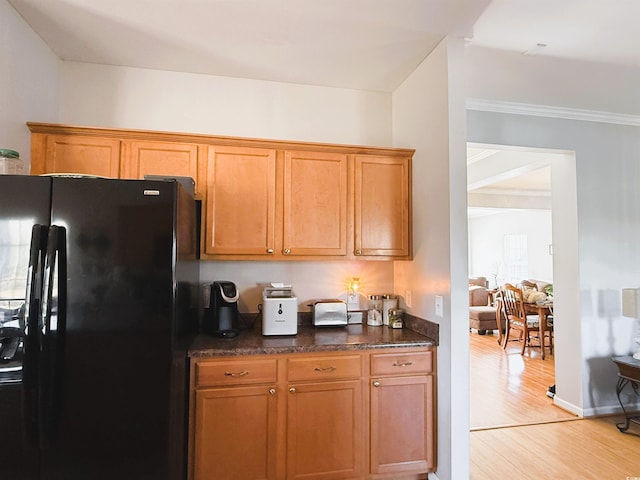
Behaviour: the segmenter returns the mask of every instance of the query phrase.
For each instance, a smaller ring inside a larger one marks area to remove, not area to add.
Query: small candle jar
[[[395,328],[399,329],[403,328],[404,324],[404,310],[400,309],[390,309],[389,312],[389,328]]]
[[[383,325],[389,325],[389,314],[390,310],[398,308],[398,297],[395,295],[383,295]]]
[[[5,149],[0,149],[0,174],[22,174],[22,164],[18,152],[13,150]]]
[[[367,325],[374,326],[382,326],[383,322],[383,299],[381,295],[369,295],[369,306],[367,314]]]

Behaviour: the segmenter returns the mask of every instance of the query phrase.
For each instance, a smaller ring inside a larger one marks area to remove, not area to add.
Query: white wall
[[[558,319],[567,318],[565,322],[557,321],[554,325],[555,347],[554,351],[555,363],[556,393],[553,403],[579,415],[585,415],[590,413],[584,409],[583,395],[582,358],[582,344],[574,340],[582,335],[582,328],[580,308],[579,255],[579,238],[578,233],[576,156],[574,152],[566,152],[551,162],[552,218],[554,266],[554,313]]]
[[[194,74],[125,67],[117,67],[64,61],[62,66],[60,119],[61,123],[98,126],[157,130],[276,139],[387,146],[391,144],[391,94]]]
[[[394,143],[398,146],[409,146],[416,149],[413,166],[413,210],[414,262],[395,262],[395,291],[401,295],[407,290],[412,290],[413,301],[409,311],[418,316],[439,323],[438,372],[438,477],[444,479],[463,479],[469,477],[469,408],[468,387],[469,381],[467,259],[466,187],[466,146],[462,76],[462,40],[448,38],[443,41],[393,94],[393,129]],[[444,297],[444,314],[442,318],[434,317],[435,296]]]
[[[615,112],[623,115],[640,114],[640,69],[579,61],[568,62],[561,58],[555,58],[544,55],[524,55],[519,52],[500,51],[481,47],[467,46],[467,65],[469,69],[468,96],[473,98],[530,104],[583,109],[598,112]]]
[[[30,159],[30,133],[25,123],[30,120],[38,119],[42,121],[56,121],[58,113],[58,73],[59,61],[53,53],[23,20],[6,0],[0,0],[0,148],[8,148],[18,151],[24,166],[23,170],[27,173]]]
[[[528,274],[526,278],[542,280],[552,283],[553,279],[553,258],[549,251],[549,247],[552,243],[552,215],[550,210],[506,210],[498,213],[469,218],[469,271],[471,276],[484,276],[489,280],[491,287],[495,286],[495,274],[499,285],[506,282],[515,283],[525,278],[508,278],[504,260],[504,235],[511,234],[522,234],[527,235],[528,247]]]

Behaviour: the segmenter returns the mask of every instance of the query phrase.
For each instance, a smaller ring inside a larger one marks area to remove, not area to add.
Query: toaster
[[[313,303],[313,326],[346,326],[348,322],[347,311],[347,307],[345,301],[334,299],[327,300],[318,300]]]
[[[263,317],[262,322],[262,335],[297,335],[297,323],[298,312],[297,299],[290,285],[288,286],[272,286],[264,288],[262,298],[262,313]]]

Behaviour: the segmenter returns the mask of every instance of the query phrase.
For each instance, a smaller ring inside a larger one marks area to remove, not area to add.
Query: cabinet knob
[[[296,391],[295,387],[290,387],[289,390],[290,393],[295,393]]]
[[[373,384],[374,387],[378,387],[380,386],[380,382],[378,381],[374,381]]]
[[[355,251],[356,256],[357,255],[362,255],[362,250],[358,249]]]
[[[292,251],[288,248],[285,248],[283,251],[283,252],[285,255],[289,255],[291,252]]]
[[[269,390],[269,394],[271,395],[275,395],[276,393],[276,389],[274,388],[270,388]]]
[[[274,253],[274,249],[270,248],[269,248],[265,251],[269,254],[273,254]]]

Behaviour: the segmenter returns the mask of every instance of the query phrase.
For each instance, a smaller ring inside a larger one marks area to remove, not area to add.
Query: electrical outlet
[[[404,297],[406,307],[411,308],[412,306],[412,291],[410,290],[405,290],[405,299]]]
[[[442,318],[443,316],[443,296],[437,295],[435,297],[435,316],[438,317]]]

